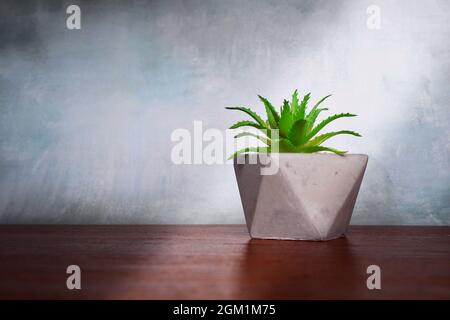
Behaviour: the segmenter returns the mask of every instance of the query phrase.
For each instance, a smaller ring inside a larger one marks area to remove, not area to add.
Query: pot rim
[[[317,155],[326,156],[341,157],[345,158],[347,156],[361,156],[370,157],[366,154],[362,153],[347,153],[343,155],[340,155],[328,152],[324,152],[306,153],[285,152],[279,153],[260,153],[257,152],[253,153],[241,154],[236,157],[242,157],[259,154],[263,155],[267,155],[276,154],[280,156],[285,155],[292,155],[313,156]]]

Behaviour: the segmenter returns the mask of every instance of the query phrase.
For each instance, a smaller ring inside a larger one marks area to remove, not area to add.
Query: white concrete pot
[[[347,230],[369,157],[361,154],[350,154],[343,156],[324,153],[307,154],[295,153],[282,153],[270,155],[259,155],[265,161],[256,161],[257,154],[239,156],[234,162],[234,167],[248,230],[251,238],[270,239],[317,240],[330,240],[343,236]],[[263,158],[271,158],[272,166],[278,166],[277,173],[270,175],[261,175],[261,168],[268,167],[262,164],[268,160]],[[252,159],[255,164],[248,164]]]

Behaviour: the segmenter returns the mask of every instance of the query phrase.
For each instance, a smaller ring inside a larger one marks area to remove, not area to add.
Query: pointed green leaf
[[[233,110],[239,110],[243,112],[244,112],[250,116],[262,127],[267,127],[266,123],[265,122],[257,113],[253,111],[249,108],[243,107],[226,107],[226,109]]]
[[[254,127],[258,129],[263,129],[260,125],[254,122],[250,121],[240,121],[232,125],[229,129],[235,129],[246,126]]]
[[[322,102],[331,96],[331,95],[332,94],[328,95],[319,100],[314,106],[309,113],[307,117],[308,121],[313,122],[315,121],[315,119],[314,117],[314,121],[311,121],[310,117],[314,114]],[[329,110],[324,108],[320,110]]]
[[[320,104],[329,97],[332,95],[327,95],[318,101],[314,106],[306,117],[307,122],[308,120],[307,132],[309,133],[313,127],[316,120],[319,115],[322,111],[326,111],[329,109],[327,108],[319,108]]]
[[[241,154],[250,152],[254,152],[259,153],[257,152],[266,153],[270,153],[270,148],[268,147],[249,147],[247,148],[241,149],[232,154],[228,159],[229,160],[235,158]]]
[[[332,94],[330,94],[322,98],[317,102],[313,108],[317,108],[323,101],[332,96]]]
[[[293,119],[288,100],[284,100],[284,103],[281,110],[281,115],[279,124],[280,136],[285,137],[287,137],[293,123]]]
[[[289,132],[288,138],[293,145],[297,146],[302,144],[305,139],[305,132],[306,120],[299,120],[295,122],[294,123]]]
[[[268,145],[272,144],[271,143],[270,139],[267,138],[250,132],[243,132],[238,134],[233,138],[238,138],[246,136],[251,136],[257,139],[258,139],[264,143]]]
[[[305,95],[300,104],[300,105],[296,111],[296,112],[294,115],[294,120],[301,120],[305,119],[305,116],[307,104],[310,98],[310,93],[309,93]]]
[[[292,114],[295,114],[297,112],[299,100],[298,102],[298,92],[296,88],[292,96],[291,106],[291,110]]]
[[[259,95],[258,96],[259,98],[263,103],[264,104],[268,119],[269,124],[271,128],[278,128],[278,123],[280,120],[280,116],[272,104],[265,98]]]
[[[319,114],[323,111],[329,110],[326,108],[319,108],[315,110],[314,111],[310,118],[308,114],[307,121],[307,127],[306,131],[308,135],[309,134],[314,126],[314,124]]]
[[[358,133],[353,131],[345,130],[341,130],[343,131],[331,132],[327,133],[317,136],[310,141],[305,144],[304,147],[318,146],[319,145],[329,139],[335,136],[343,134],[347,134],[359,137],[361,137],[362,136]]]
[[[342,113],[340,114],[336,114],[327,118],[321,122],[315,127],[311,130],[311,132],[307,134],[306,141],[308,141],[313,137],[322,129],[328,124],[333,121],[340,118],[347,117],[352,117],[357,116],[354,114],[346,113]]]
[[[326,111],[329,109],[327,108],[317,108],[313,110],[308,114],[308,115],[306,119],[310,124],[312,126],[313,126],[317,118],[322,111]]]
[[[268,127],[271,128],[277,129],[278,127],[278,125],[272,113],[265,106],[268,119],[267,122],[266,121]]]

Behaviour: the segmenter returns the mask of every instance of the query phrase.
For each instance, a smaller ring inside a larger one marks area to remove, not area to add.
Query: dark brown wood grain
[[[193,225],[67,226],[0,226],[0,298],[67,299],[254,299],[450,299],[450,227],[352,226],[345,238],[324,242],[282,241],[268,240],[251,240],[244,225]],[[80,265],[82,272],[82,289],[70,291],[66,287],[66,267],[72,264]],[[380,265],[382,273],[382,290],[368,290],[366,286],[366,268],[373,264]]]

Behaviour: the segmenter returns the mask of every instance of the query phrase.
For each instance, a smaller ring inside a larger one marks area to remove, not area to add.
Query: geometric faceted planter
[[[265,155],[260,153],[259,160],[257,154],[239,155],[234,161],[234,167],[248,230],[251,238],[268,239],[316,240],[321,241],[334,239],[343,236],[347,230],[369,157],[361,154],[347,154],[343,156],[326,153],[275,153]],[[267,168],[266,161],[270,159],[270,165],[277,168],[276,172],[269,175],[261,175],[261,168]]]

